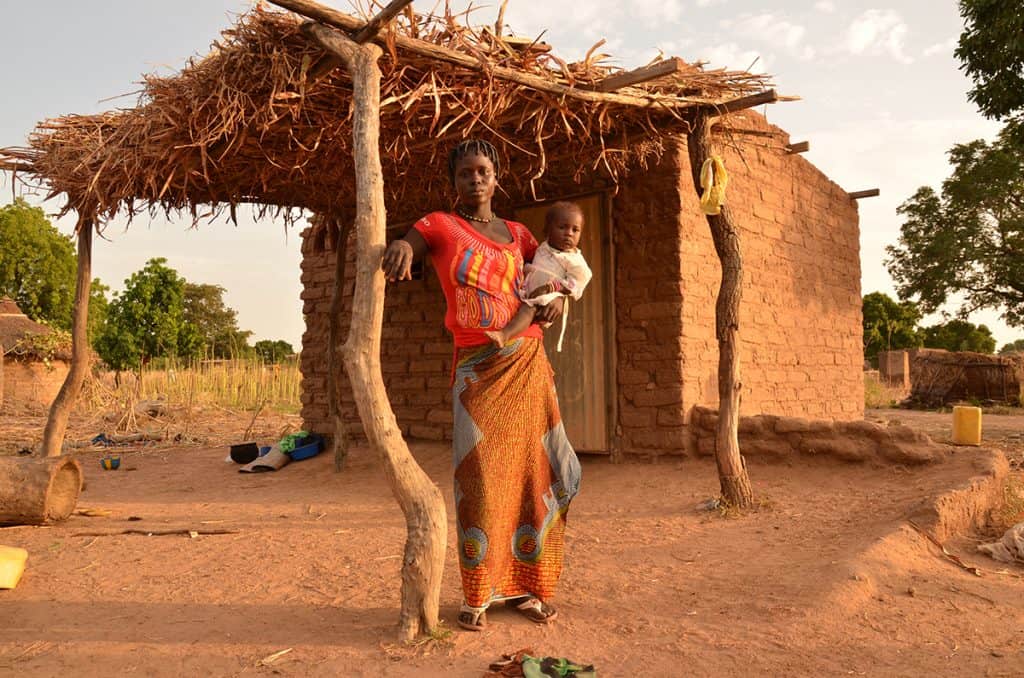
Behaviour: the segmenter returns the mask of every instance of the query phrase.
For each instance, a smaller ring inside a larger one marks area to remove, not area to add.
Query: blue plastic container
[[[298,461],[310,458],[319,454],[323,446],[323,438],[316,434],[310,434],[305,440],[304,444],[296,448],[288,455],[292,461]]]

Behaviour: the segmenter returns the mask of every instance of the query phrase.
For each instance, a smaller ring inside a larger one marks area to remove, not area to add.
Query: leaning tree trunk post
[[[327,382],[329,416],[333,426],[333,446],[335,471],[341,471],[347,458],[349,447],[349,433],[342,413],[339,394],[337,369],[340,346],[340,321],[343,308],[348,239],[351,228],[350,222],[333,217],[325,217],[324,227],[334,233],[335,243],[334,251],[335,257],[334,276],[328,325]]]
[[[739,308],[741,299],[742,267],[739,233],[728,207],[723,204],[720,215],[706,215],[722,271],[722,276],[716,304],[716,336],[719,347],[718,381],[719,411],[715,450],[715,455],[723,498],[730,504],[741,507],[749,506],[754,498],[745,462],[739,450],[738,431],[741,386],[738,350],[739,330]],[[711,136],[712,116],[703,112],[698,115],[688,136],[688,150],[694,185],[699,196],[701,190],[700,174],[703,164],[711,155]]]
[[[416,462],[403,439],[384,387],[380,362],[385,283],[381,262],[385,246],[386,218],[379,147],[381,73],[377,61],[383,52],[375,43],[359,44],[337,31],[314,23],[305,25],[305,30],[326,49],[343,59],[352,79],[354,96],[354,152],[357,206],[355,222],[357,245],[355,287],[349,335],[343,350],[344,360],[360,417],[370,444],[381,456],[393,492],[407,520],[407,535],[403,563],[399,639],[406,642],[413,640],[420,632],[436,629],[439,621],[439,601],[447,535],[447,521],[442,493]]]
[[[59,392],[51,405],[44,431],[40,456],[51,457],[60,455],[70,412],[79,394],[89,366],[89,352],[87,320],[91,283],[91,262],[93,219],[80,217],[77,229],[77,269],[76,290],[73,311],[72,340],[72,357],[70,369]]]

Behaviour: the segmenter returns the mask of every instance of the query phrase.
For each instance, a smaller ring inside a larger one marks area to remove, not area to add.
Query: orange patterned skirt
[[[459,350],[453,389],[454,425],[454,486],[461,575],[466,605],[476,608],[486,607],[490,602],[528,595],[547,601],[553,595],[562,569],[565,522],[569,503],[580,487],[580,463],[565,434],[558,408],[552,371],[540,339],[520,338],[501,349],[491,346]]]

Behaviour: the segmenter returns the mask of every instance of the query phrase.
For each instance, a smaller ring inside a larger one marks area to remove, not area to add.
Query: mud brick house
[[[454,142],[475,135],[491,140],[506,160],[499,213],[540,228],[545,202],[576,199],[587,216],[583,249],[597,277],[572,313],[566,351],[552,355],[565,423],[579,450],[678,454],[692,446],[687,421],[694,406],[714,404],[717,355],[713,323],[719,268],[705,219],[698,208],[684,140],[696,121],[716,120],[705,130],[732,174],[727,203],[740,223],[746,274],[741,316],[743,414],[771,413],[842,419],[860,418],[862,406],[857,209],[853,198],[788,147],[789,137],[750,109],[781,100],[763,74],[716,69],[669,57],[630,71],[609,66],[597,49],[571,63],[557,57],[550,45],[507,35],[500,17],[493,28],[465,27],[462,16],[425,16],[394,2],[371,22],[309,0],[271,0],[297,13],[274,11],[262,3],[239,18],[205,57],[193,59],[178,73],[147,77],[137,106],[93,115],[67,115],[40,123],[24,147],[0,149],[0,168],[65,200],[61,213],[77,213],[79,294],[87,300],[93,235],[113,218],[145,211],[176,215],[233,217],[238,204],[253,204],[258,215],[317,216],[304,235],[303,417],[308,428],[330,434],[327,358],[336,257],[356,208],[353,75],[310,34],[309,18],[322,29],[380,45],[379,146],[387,214],[397,236],[419,216],[449,204],[445,155]],[[448,388],[452,345],[442,326],[443,299],[430,270],[391,288],[386,298],[383,361],[387,390],[404,433],[414,438],[443,440],[452,434]],[[74,365],[53,409],[44,448],[55,454],[85,372],[85,303],[76,307]],[[342,383],[342,414],[355,423],[351,395]],[[351,296],[352,280],[337,288]]]
[[[596,275],[582,301],[572,307],[564,352],[555,353],[556,332],[546,339],[569,437],[580,451],[673,454],[689,451],[693,443],[687,424],[694,406],[717,406],[717,348],[713,317],[721,269],[693,187],[684,139],[673,140],[657,165],[633,171],[617,183],[574,181],[571,167],[549,169],[544,201],[571,198],[583,208],[586,221],[581,247]],[[764,413],[849,421],[863,417],[862,338],[858,212],[855,199],[800,155],[788,152],[788,135],[756,114],[746,113],[743,125],[761,132],[770,143],[748,144],[723,156],[731,172],[727,200],[740,220],[745,279],[741,310],[742,414]],[[404,433],[413,438],[444,440],[451,438],[450,373],[453,347],[444,327],[444,298],[432,270],[388,288],[382,359],[388,393]],[[303,231],[302,294],[307,326],[300,357],[304,381],[302,413],[307,427],[328,431],[325,385],[325,347],[335,256],[322,228]],[[513,195],[497,213],[525,222],[540,237],[545,206],[526,195]],[[393,236],[399,237],[417,215],[448,204],[445,195],[393,215]],[[343,389],[346,418],[358,422],[350,393]]]
[[[35,337],[48,337],[54,332],[50,327],[33,321],[23,314],[17,304],[7,296],[0,299],[0,412],[10,412],[48,407],[59,390],[69,370],[70,348],[61,342],[53,343],[52,348],[47,348],[31,340]]]

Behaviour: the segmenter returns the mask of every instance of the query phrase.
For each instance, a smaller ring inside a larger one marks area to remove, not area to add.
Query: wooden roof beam
[[[850,199],[855,200],[872,197],[876,197],[880,195],[880,189],[875,188],[866,190],[853,192],[848,193]]]
[[[718,105],[705,105],[706,113],[712,116],[720,116],[729,114],[756,107],[761,105],[779,102],[780,98],[774,89],[769,89],[762,92],[742,97],[728,101]]]
[[[687,108],[697,105],[707,105],[706,101],[697,100],[674,96],[635,96],[585,90],[549,80],[533,74],[506,67],[496,66],[486,67],[476,57],[435,44],[396,33],[393,37],[394,45],[399,49],[478,72],[486,72],[489,76],[519,84],[532,89],[593,103],[610,103],[644,108],[657,107]],[[357,18],[310,0],[268,0],[273,4],[312,20],[354,34],[363,28],[365,24]],[[385,39],[378,34],[372,41],[383,43]]]
[[[787,153],[792,154],[796,154],[803,153],[809,151],[810,147],[809,141],[804,141],[802,142],[792,143],[787,145],[786,148]]]
[[[605,92],[612,92],[625,87],[635,85],[682,72],[688,66],[683,60],[677,57],[673,57],[647,66],[614,74],[599,81],[589,88],[596,91]]]

